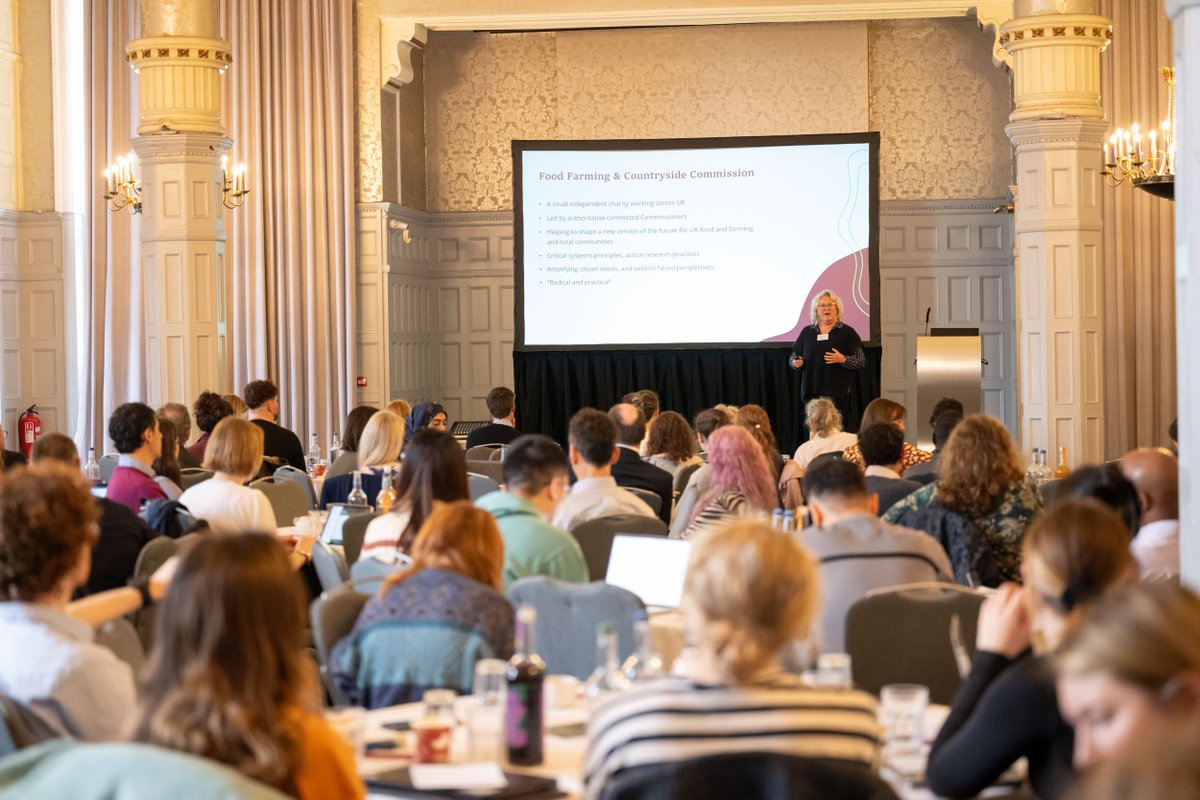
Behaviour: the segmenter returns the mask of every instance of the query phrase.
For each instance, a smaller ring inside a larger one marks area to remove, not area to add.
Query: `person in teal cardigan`
[[[503,465],[505,489],[486,494],[476,501],[477,506],[491,513],[495,517],[505,544],[503,580],[505,588],[518,579],[529,576],[542,575],[569,582],[586,583],[590,579],[581,548],[572,535],[548,522],[558,504],[567,493],[569,477],[566,455],[556,442],[542,435],[528,434],[517,438],[506,450]]]

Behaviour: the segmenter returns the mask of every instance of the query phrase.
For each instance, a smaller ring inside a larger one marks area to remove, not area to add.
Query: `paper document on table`
[[[498,763],[441,764],[414,764],[409,767],[409,774],[413,788],[422,791],[447,790],[485,790],[503,788],[509,784]]]

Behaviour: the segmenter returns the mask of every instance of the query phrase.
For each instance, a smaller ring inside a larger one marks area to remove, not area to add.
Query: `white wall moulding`
[[[133,40],[126,46],[126,60],[139,77],[139,122],[136,132],[144,134],[164,129],[223,134],[221,75],[233,62],[228,43],[220,39],[190,36],[164,36]]]
[[[382,18],[380,22],[380,86],[390,83],[401,85],[411,83],[414,77],[413,58],[414,52],[424,45],[428,36],[428,29],[423,25],[410,19]]]
[[[1012,19],[1001,26],[1000,44],[1013,58],[1015,109],[1010,119],[1081,117],[1103,119],[1104,111],[1100,103],[1100,79],[1099,56],[1112,39],[1111,21],[1101,16],[1057,14]]]

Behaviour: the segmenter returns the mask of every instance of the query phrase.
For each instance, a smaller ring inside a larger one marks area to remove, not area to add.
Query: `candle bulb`
[[[1109,143],[1105,142],[1103,146],[1103,166],[1107,167],[1111,161],[1109,159],[1110,147]]]
[[[1136,159],[1140,163],[1143,159],[1142,137],[1140,133],[1135,132],[1134,136],[1134,140]]]

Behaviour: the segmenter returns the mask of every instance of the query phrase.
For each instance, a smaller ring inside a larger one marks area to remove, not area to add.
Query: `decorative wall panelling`
[[[67,425],[67,363],[63,263],[64,221],[58,213],[26,213],[0,211],[0,411],[6,431],[14,431],[17,416],[30,405],[37,404],[44,430],[64,430]],[[10,433],[9,450],[16,445]]]
[[[915,355],[917,337],[924,333],[926,309],[931,309],[929,327],[979,327],[984,358],[988,363],[982,370],[982,410],[1001,419],[1013,434],[1017,434],[1015,339],[1015,305],[1012,251],[1012,216],[992,214],[992,209],[1004,200],[913,203],[882,203],[880,220],[881,342],[883,347],[881,395],[905,404],[912,419],[926,417],[929,410],[917,408]],[[916,425],[910,425],[910,432],[915,435]]]
[[[390,384],[392,396],[412,400],[435,397],[445,404],[452,420],[483,418],[485,393],[494,385],[512,385],[513,316],[514,312],[512,215],[507,213],[429,214],[384,204],[359,206],[359,356],[369,388],[359,390],[359,402],[387,402],[373,387]],[[990,213],[999,200],[885,203],[881,207],[881,284],[883,356],[882,392],[916,411],[915,338],[923,332],[925,307],[932,307],[931,325],[980,327],[987,366],[984,370],[983,406],[1015,432],[1017,423],[1012,238],[1012,217]],[[409,225],[413,243],[404,245],[397,229],[382,238],[378,228],[384,219]],[[386,258],[376,255],[386,245]],[[387,277],[372,277],[372,269]]]

